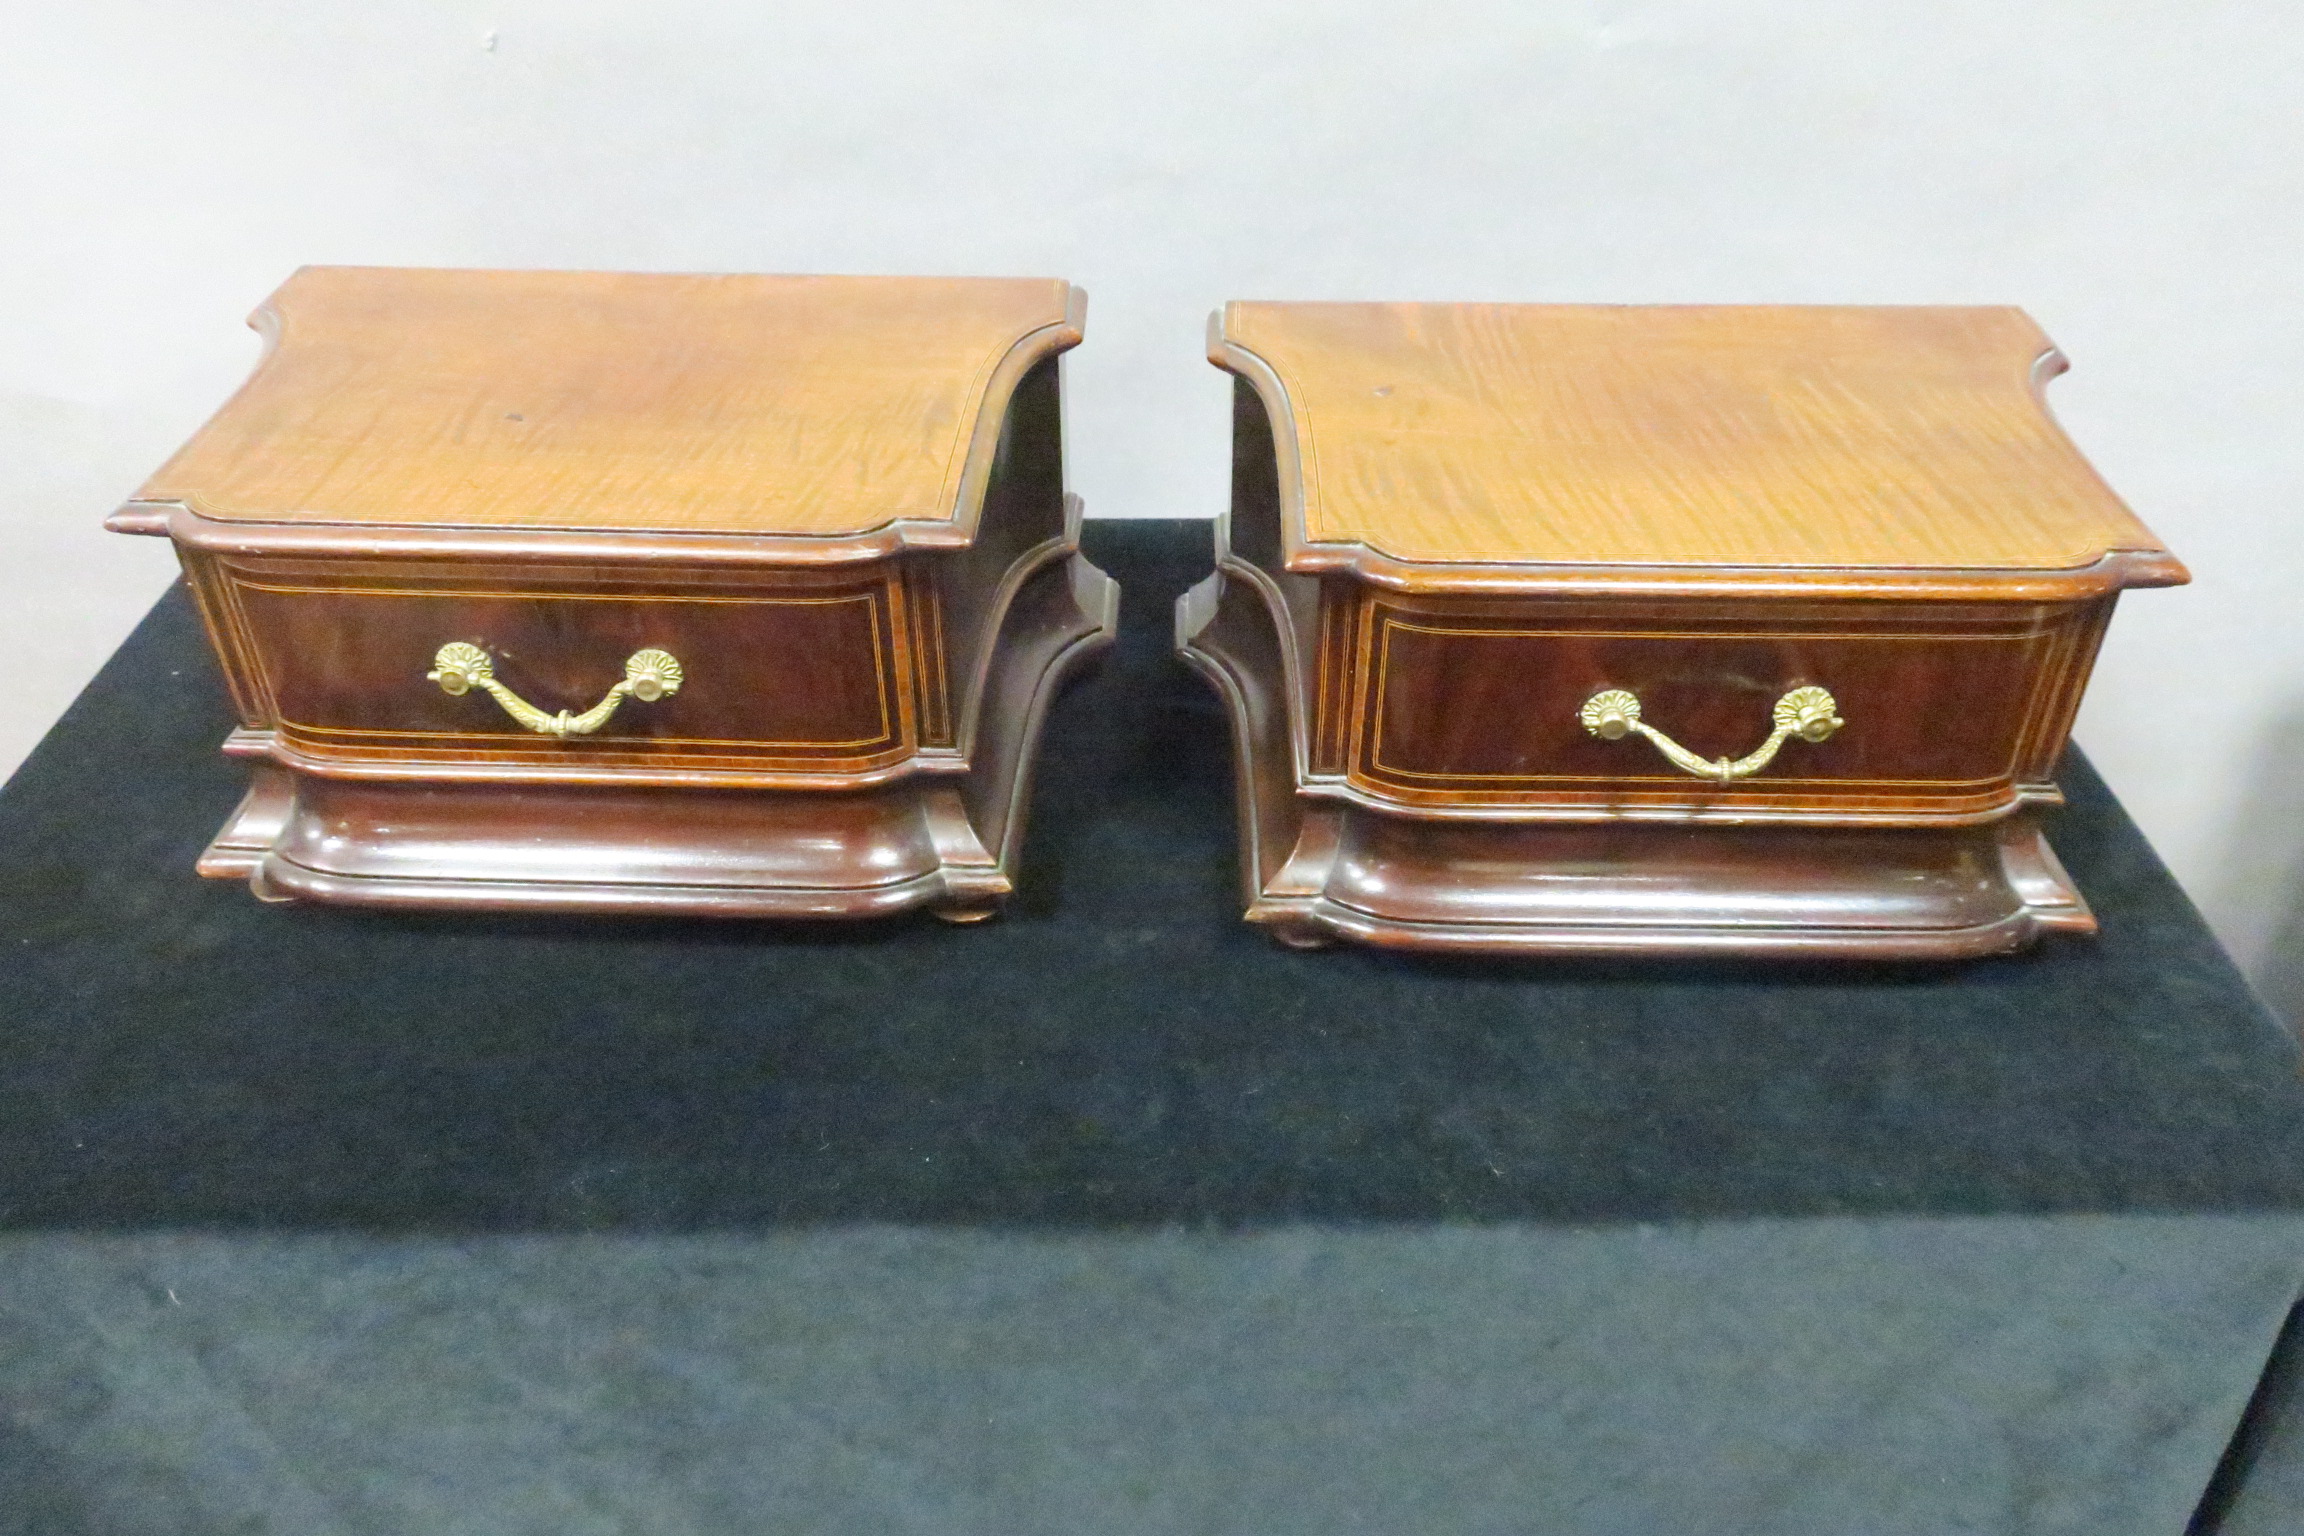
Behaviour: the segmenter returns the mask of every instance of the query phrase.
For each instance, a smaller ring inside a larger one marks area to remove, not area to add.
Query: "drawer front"
[[[222,563],[194,574],[245,710],[294,756],[316,765],[406,764],[497,769],[686,770],[853,775],[900,764],[916,751],[920,710],[912,656],[927,585],[878,567],[868,576],[743,585],[700,574],[696,586],[622,583],[592,574],[403,569],[354,573]],[[628,659],[655,650],[677,661],[677,688],[627,690],[595,729],[576,735],[534,731],[484,685],[443,688],[440,650],[451,643],[474,648],[499,686],[543,717],[583,716],[626,680]]]
[[[2014,806],[2026,794],[2053,794],[2050,781],[2109,609],[2109,600],[2067,605],[1787,605],[1761,612],[1706,605],[1641,604],[1634,612],[1586,601],[1545,608],[1471,611],[1437,602],[1355,594],[1355,612],[1326,624],[1321,673],[1322,736],[1352,786],[1365,795],[1411,806],[1621,812],[1861,815],[1865,817],[1982,818]],[[1772,757],[1729,781],[1693,773],[1636,730],[1609,739],[1586,726],[1583,706],[1600,693],[1630,694],[1642,723],[1708,764],[1744,759],[1776,738],[1776,701],[1804,687],[1827,690],[1840,723],[1822,741],[1784,735]]]

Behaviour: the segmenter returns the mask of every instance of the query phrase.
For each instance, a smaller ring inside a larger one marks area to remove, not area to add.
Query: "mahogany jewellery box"
[[[2041,386],[2065,364],[2031,319],[2010,308],[1648,307],[1235,303],[1212,322],[1210,359],[1235,376],[1233,485],[1214,574],[1179,603],[1178,646],[1230,706],[1248,917],[1297,945],[1342,938],[1429,949],[1952,958],[2021,947],[2045,930],[2092,932],[2095,921],[2043,838],[2038,817],[2061,800],[2052,777],[2118,592],[2184,582],[2185,571],[2091,469],[2045,411]]]
[[[204,875],[247,878],[260,896],[403,906],[840,917],[926,906],[958,921],[989,915],[1011,888],[1035,735],[1059,678],[1112,637],[1117,589],[1077,553],[1078,503],[1063,490],[1059,353],[1081,341],[1084,296],[1061,281],[305,268],[255,315],[267,352],[241,391],[109,521],[114,529],[173,538],[241,719],[224,750],[250,762],[253,786],[198,865]]]

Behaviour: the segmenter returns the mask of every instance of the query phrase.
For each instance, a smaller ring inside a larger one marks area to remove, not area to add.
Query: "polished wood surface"
[[[1038,358],[1079,340],[1080,306],[1070,285],[1052,280],[732,276],[313,267],[298,271],[251,320],[269,342],[264,360],[242,390],[137,493],[142,504],[179,503],[212,520],[833,536],[860,533],[898,521],[971,522],[988,461],[1007,390]]]
[[[1062,680],[1112,639],[1117,591],[1078,555],[1080,504],[1063,488],[1060,356],[1080,339],[1081,297],[1064,282],[304,270],[259,317],[277,343],[246,388],[110,525],[174,538],[242,721],[225,750],[252,763],[252,792],[200,864],[272,897],[408,906],[674,912],[727,916],[863,916],[921,904],[961,922],[989,915],[1010,890],[1039,723]],[[451,696],[426,675],[449,642],[478,647],[503,685],[548,717],[598,703],[640,649],[668,651],[684,671],[676,693],[623,703],[596,733],[558,737],[528,729],[480,689]]]
[[[1387,947],[1541,953],[1742,955],[1797,959],[1960,959],[2018,950],[2051,931],[2093,933],[2095,922],[2034,826],[2009,824],[1954,834],[1717,831],[1703,838],[1660,838],[1626,826],[1487,829],[1366,817],[1338,821],[1334,857],[1316,891],[1268,899],[1259,917],[1294,943],[1331,934]]]
[[[2036,381],[2062,361],[2017,310],[1637,309],[1569,306],[1231,305],[1210,351],[1235,377],[1233,504],[1217,530],[1218,571],[1178,605],[1178,648],[1227,700],[1236,742],[1247,916],[1295,944],[1337,938],[1436,949],[1952,957],[2019,947],[2048,930],[2092,932],[2093,920],[2039,834],[2039,814],[2062,800],[2052,779],[2119,589],[2184,579],[2182,569],[2096,478],[2041,409]],[[1794,738],[1752,775],[1726,783],[1676,768],[1647,739],[1594,736],[1579,711],[1599,691],[1630,691],[1646,721],[1707,762],[1742,756],[1770,735],[1775,700],[1807,686],[1829,690],[1843,723],[1820,742]]]
[[[766,916],[862,915],[952,898],[956,881],[971,907],[1006,893],[988,851],[948,863],[931,822],[931,807],[941,808],[959,836],[973,840],[955,805],[900,791],[808,798],[735,794],[678,797],[605,785],[581,789],[492,788],[458,784],[381,784],[292,775],[263,767],[241,810],[203,857],[202,872],[219,878],[248,878],[262,898],[336,900],[371,906]]]
[[[1536,814],[1754,821],[1817,813],[1878,823],[1985,820],[2055,794],[2050,780],[2109,610],[2109,599],[2069,604],[1606,603],[1596,599],[1534,599],[1507,605],[1337,590],[1325,610],[1313,719],[1330,757],[1316,764],[1360,796],[1432,809],[1508,807]],[[1598,690],[1633,691],[1648,721],[1706,759],[1738,757],[1768,735],[1771,706],[1782,693],[1808,684],[1828,687],[1846,723],[1824,743],[1791,743],[1761,775],[1722,785],[1677,771],[1641,739],[1601,740],[1582,727],[1578,710]]]
[[[1352,546],[1403,564],[1683,569],[1728,584],[1736,571],[2081,571],[2120,555],[2110,586],[2181,581],[2182,569],[2091,469],[2046,412],[2039,388],[2064,362],[2023,312],[2004,308],[1916,308],[1234,303],[1223,310],[1210,355],[1256,385],[1280,430],[1281,494],[1290,546]]]
[[[307,766],[403,765],[419,776],[432,765],[534,767],[544,779],[612,768],[719,770],[738,783],[742,771],[867,773],[907,759],[922,748],[923,691],[941,691],[938,672],[920,667],[906,587],[897,571],[871,566],[863,576],[798,573],[780,582],[710,580],[707,573],[547,572],[476,565],[311,570],[279,562],[219,563],[202,594],[229,616],[262,719]],[[623,705],[600,733],[558,741],[523,728],[481,691],[451,697],[425,677],[440,645],[459,640],[478,644],[493,657],[497,678],[540,709],[583,711],[621,677],[624,657],[646,646],[670,651],[686,669],[680,692],[652,703]]]

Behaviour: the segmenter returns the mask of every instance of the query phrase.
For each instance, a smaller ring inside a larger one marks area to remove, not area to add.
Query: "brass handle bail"
[[[626,696],[650,703],[675,694],[684,680],[681,665],[669,652],[652,648],[640,650],[626,660],[624,679],[612,687],[601,701],[579,715],[563,710],[550,714],[525,701],[495,678],[492,659],[484,649],[467,642],[452,642],[441,647],[426,678],[451,696],[461,696],[476,687],[490,694],[512,718],[527,729],[559,739],[596,732],[608,721]]]
[[[1579,720],[1592,735],[1615,741],[1636,733],[1649,739],[1672,764],[1690,775],[1726,784],[1755,774],[1771,762],[1783,744],[1794,736],[1813,743],[1823,742],[1845,723],[1837,714],[1834,696],[1819,686],[1804,686],[1785,693],[1773,705],[1773,732],[1761,746],[1740,759],[1704,759],[1642,721],[1640,700],[1631,692],[1619,689],[1603,690],[1592,695],[1579,710]]]

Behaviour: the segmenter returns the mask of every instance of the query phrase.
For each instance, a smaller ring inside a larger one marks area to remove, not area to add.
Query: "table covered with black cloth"
[[[183,591],[169,593],[0,796],[0,1536],[553,1532],[1293,1533],[2258,1532],[2298,1529],[2304,1425],[2293,1369],[2264,1369],[2304,1282],[2304,1099],[2295,1055],[2101,783],[2075,754],[2050,838],[2102,918],[2102,937],[1954,967],[1504,962],[1284,950],[1239,922],[1228,746],[1216,700],[1168,656],[1168,604],[1209,562],[1206,524],[1090,524],[1089,553],[1125,584],[1122,644],[1050,713],[1019,899],[999,921],[960,929],[918,917],[853,927],[414,915],[264,904],[191,868],[241,789],[222,690]]]

